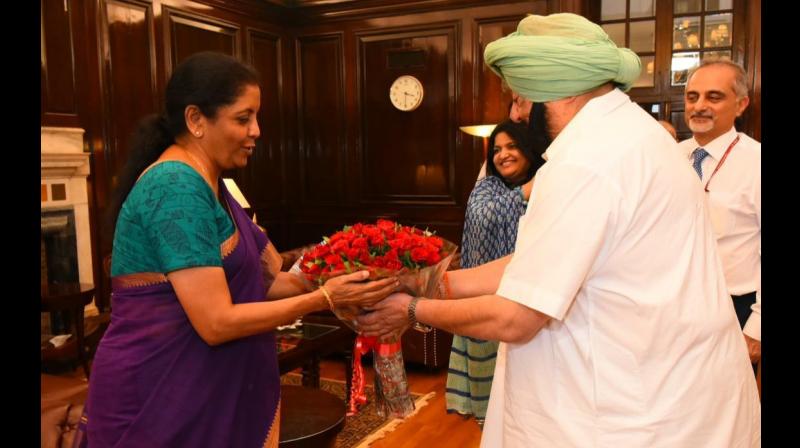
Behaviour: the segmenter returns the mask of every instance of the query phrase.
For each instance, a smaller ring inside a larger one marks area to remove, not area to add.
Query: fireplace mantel
[[[76,154],[46,153],[42,151],[41,166],[41,175],[42,179],[57,177],[62,178],[80,177],[84,178],[88,177],[90,171],[89,164],[89,154],[84,153]]]
[[[93,284],[93,266],[91,248],[90,225],[88,209],[88,199],[87,178],[90,173],[90,155],[84,152],[84,129],[76,128],[41,127],[41,177],[42,191],[41,210],[73,209],[74,213],[79,274],[79,282]],[[98,314],[93,302],[87,308],[87,314]]]

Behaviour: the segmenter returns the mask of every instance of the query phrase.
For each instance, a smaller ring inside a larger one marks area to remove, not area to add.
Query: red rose
[[[359,249],[355,248],[351,248],[346,250],[346,255],[348,259],[353,261],[358,259],[361,252]]]
[[[386,231],[387,230],[393,230],[395,226],[395,223],[391,221],[383,219],[378,219],[377,222],[377,227],[382,230]]]
[[[356,237],[352,242],[350,246],[354,248],[365,249],[368,247],[368,242],[366,238],[364,237]]]
[[[325,257],[324,260],[327,265],[334,265],[342,263],[342,258],[338,255],[333,254]]]
[[[368,252],[364,251],[359,255],[359,259],[358,259],[361,263],[366,265],[370,265],[372,260]]]
[[[403,244],[401,239],[392,239],[387,241],[388,245],[393,249],[398,249],[402,248],[402,244]]]
[[[379,235],[370,236],[369,238],[369,242],[374,246],[382,247],[384,244],[384,240],[383,236],[379,234]]]
[[[421,263],[425,261],[429,257],[428,251],[421,247],[416,247],[411,250],[411,258],[414,262]]]
[[[387,260],[399,260],[399,258],[397,249],[393,248],[394,249],[389,250],[384,256]]]
[[[322,258],[326,255],[330,253],[330,246],[326,244],[322,244],[324,245],[319,245],[315,247],[313,255],[314,258]]]
[[[386,262],[386,268],[394,270],[398,270],[402,268],[403,267],[402,263],[398,260],[389,260],[387,261]]]
[[[331,251],[335,253],[336,253],[348,250],[350,248],[349,245],[348,241],[344,240],[345,239],[340,239],[331,246]]]
[[[378,236],[382,236],[382,234],[381,230],[376,227],[378,226],[370,225],[365,225],[362,232],[365,236],[369,237]]]

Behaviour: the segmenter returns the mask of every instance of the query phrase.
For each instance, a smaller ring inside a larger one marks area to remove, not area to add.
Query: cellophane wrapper
[[[401,334],[397,334],[377,340],[359,335],[354,349],[353,364],[354,369],[348,415],[354,415],[357,411],[358,406],[365,403],[366,397],[363,391],[363,374],[360,357],[371,350],[375,372],[375,391],[377,412],[380,416],[392,418],[408,416],[415,408],[409,390],[400,341]],[[365,266],[358,269],[370,271],[369,280],[377,280],[396,275],[409,295],[430,298],[439,298],[439,285],[457,249],[457,245],[443,239],[442,251],[449,254],[433,265],[416,269],[404,267],[398,270]],[[313,276],[300,272],[301,257],[289,271],[301,277],[309,290],[316,289],[330,278],[356,271],[355,269],[329,272]],[[359,307],[335,307],[333,313],[354,331],[359,332],[357,317],[367,312]]]

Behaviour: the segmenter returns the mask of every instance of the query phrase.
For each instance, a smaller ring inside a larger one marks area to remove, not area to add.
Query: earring
[[[201,137],[202,136],[202,132],[200,131],[196,131],[195,134],[197,137]]]

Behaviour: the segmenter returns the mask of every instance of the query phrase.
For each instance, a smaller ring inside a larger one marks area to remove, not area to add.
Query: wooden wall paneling
[[[301,203],[305,205],[325,203],[330,204],[344,203],[346,199],[344,183],[352,171],[346,165],[347,156],[345,102],[345,78],[343,54],[343,32],[300,36],[296,39],[296,77],[298,136],[300,172],[296,184],[301,190]]]
[[[278,249],[289,249],[283,244],[288,237],[285,190],[293,185],[287,173],[287,158],[288,146],[286,136],[286,115],[284,111],[285,97],[283,52],[282,47],[285,40],[280,35],[248,26],[246,30],[246,51],[249,62],[260,74],[261,82],[261,108],[257,117],[261,135],[257,141],[257,147],[246,168],[237,171],[235,178],[259,220],[259,224],[268,229],[269,235]]]
[[[165,54],[166,77],[170,75],[173,67],[192,54],[204,51],[216,51],[240,58],[241,38],[240,25],[213,17],[179,10],[166,6],[162,6],[162,15],[164,34],[163,46]]]
[[[313,24],[328,23],[354,20],[427,13],[444,11],[452,16],[453,12],[469,8],[484,7],[504,8],[510,5],[529,4],[530,0],[408,0],[404,1],[390,0],[279,0],[266,0],[272,3],[282,3],[287,5],[292,21],[301,24]],[[570,0],[580,2],[585,0]]]
[[[101,93],[92,106],[92,120],[86,135],[94,134],[92,173],[90,187],[93,192],[93,208],[96,214],[93,222],[96,245],[93,264],[96,268],[96,282],[101,300],[107,303],[110,285],[102,270],[103,260],[112,250],[113,231],[107,224],[108,206],[116,184],[116,179],[127,159],[129,138],[139,120],[144,116],[157,111],[156,88],[156,66],[153,7],[150,2],[134,0],[105,0],[96,3],[96,10],[86,13],[91,17],[96,17],[92,24],[96,29],[97,75],[92,84],[98,87],[94,91]]]
[[[283,191],[287,182],[285,159],[286,145],[283,133],[284,124],[281,49],[281,36],[250,28],[247,31],[249,63],[259,72],[261,80],[261,108],[257,117],[261,135],[257,141],[257,147],[247,166],[241,174],[241,180],[246,187],[242,186],[252,207],[262,208],[271,204],[279,205],[285,203]]]
[[[745,124],[741,130],[746,132],[755,139],[761,141],[761,0],[752,0],[747,3],[746,17],[747,37],[745,59],[745,65],[748,75],[748,83],[750,98],[750,104],[744,115],[744,122]]]
[[[103,74],[104,112],[106,128],[106,167],[110,176],[110,184],[115,185],[117,176],[127,160],[128,154],[128,141],[139,120],[145,116],[158,111],[159,105],[156,98],[155,47],[153,35],[153,16],[152,5],[146,2],[131,0],[108,0],[101,3],[101,61]]]
[[[503,90],[501,78],[485,64],[483,56],[486,46],[490,43],[515,31],[519,21],[525,16],[515,16],[480,20],[476,21],[477,28],[476,41],[473,45],[476,50],[476,77],[478,81],[479,102],[476,113],[477,121],[473,124],[496,124],[508,118],[509,114],[509,107],[512,97],[510,90]]]
[[[439,24],[410,31],[394,30],[359,34],[360,115],[362,126],[362,145],[359,149],[360,161],[361,201],[417,203],[436,203],[454,205],[456,201],[455,176],[455,119],[456,83],[455,63],[459,50],[456,41],[460,21],[444,27]],[[388,98],[389,86],[400,75],[413,75],[421,81],[424,87],[423,101],[416,110],[408,112],[396,110]],[[423,50],[426,58],[422,65],[392,67],[387,60],[394,51]]]
[[[55,126],[80,127],[80,121],[78,115],[76,96],[76,72],[73,39],[72,3],[64,1],[49,1],[41,0],[41,16],[40,20],[41,34],[41,115],[42,126]]]

